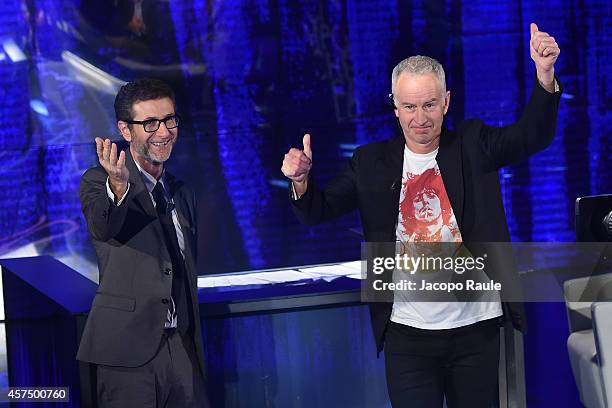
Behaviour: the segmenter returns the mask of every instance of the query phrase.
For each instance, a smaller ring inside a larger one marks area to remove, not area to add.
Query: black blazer
[[[107,172],[100,166],[87,170],[81,178],[80,198],[89,233],[97,254],[100,277],[99,287],[86,323],[77,356],[82,361],[113,366],[132,367],[143,365],[155,355],[162,337],[168,308],[167,300],[171,298],[172,276],[167,272],[172,270],[172,262],[163,237],[163,229],[141,175],[128,149],[126,153],[126,165],[130,172],[130,187],[124,202],[117,207],[109,198],[106,189]],[[192,191],[166,171],[165,175],[168,186],[168,193],[172,195],[185,241],[185,267],[190,283],[192,306],[195,318],[194,341],[202,372],[204,367],[197,292],[196,248],[197,244],[196,198]]]
[[[498,172],[501,167],[518,162],[547,147],[553,140],[561,91],[550,93],[543,89],[536,80],[529,103],[521,117],[515,124],[501,128],[488,126],[479,120],[466,120],[460,124],[455,133],[443,128],[436,160],[465,244],[469,248],[472,244],[478,255],[477,243],[510,241],[503,204]],[[396,238],[396,226],[399,210],[399,201],[403,164],[404,137],[400,136],[395,138],[362,146],[355,151],[347,167],[322,190],[317,189],[311,177],[307,190],[299,200],[292,201],[294,211],[301,222],[311,226],[329,220],[355,209],[359,210],[366,242],[394,242]],[[386,328],[390,318],[392,305],[388,303],[370,303],[371,318],[378,351],[382,351]],[[515,265],[506,263],[507,257],[488,254],[487,273],[491,278],[501,281],[503,287],[517,284],[511,277],[516,276]],[[523,305],[519,303],[503,303],[504,316],[512,321],[516,328],[525,331],[526,325]]]

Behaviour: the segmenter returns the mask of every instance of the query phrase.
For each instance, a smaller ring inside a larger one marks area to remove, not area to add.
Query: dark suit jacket
[[[436,160],[464,241],[468,249],[472,249],[475,256],[483,252],[478,247],[478,243],[495,242],[506,242],[510,240],[502,199],[498,171],[502,167],[522,160],[548,146],[554,138],[558,107],[561,91],[552,94],[543,89],[536,80],[529,103],[521,117],[515,124],[500,128],[487,126],[481,120],[467,120],[461,123],[455,132],[443,129]],[[356,149],[347,167],[322,190],[316,188],[311,177],[306,193],[298,200],[292,201],[294,211],[302,223],[312,225],[332,219],[355,209],[359,209],[366,242],[394,242],[396,238],[396,226],[399,210],[399,201],[403,164],[404,137],[400,136],[386,141],[367,144]],[[516,286],[514,264],[507,264],[508,256],[489,254],[486,273],[493,279],[500,280],[503,286]],[[391,313],[391,303],[370,303],[372,324],[378,351],[383,349],[385,332]],[[526,327],[523,305],[519,303],[504,303],[504,315],[519,329],[525,331]]]
[[[167,300],[171,298],[172,276],[172,262],[163,237],[163,229],[141,175],[128,149],[126,153],[126,165],[130,172],[130,188],[124,201],[118,207],[109,199],[106,189],[107,174],[101,166],[87,170],[81,178],[80,199],[90,236],[97,254],[100,277],[99,287],[90,311],[77,356],[82,361],[113,366],[134,367],[143,365],[155,355],[161,340],[168,309]],[[166,171],[165,177],[168,184],[168,192],[174,199],[185,241],[185,267],[190,284],[192,304],[195,318],[194,339],[201,370],[203,365],[203,356],[196,282],[197,277],[196,264],[197,235],[196,200],[192,191]]]

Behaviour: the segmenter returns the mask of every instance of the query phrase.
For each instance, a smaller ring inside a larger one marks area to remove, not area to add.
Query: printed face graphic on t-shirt
[[[417,192],[413,199],[413,203],[415,218],[417,221],[426,222],[428,223],[433,221],[438,218],[441,214],[440,200],[436,191],[432,188],[425,188],[418,192]]]
[[[443,182],[439,169],[437,166],[428,169],[419,174],[407,173],[403,180],[403,184],[400,199],[400,210],[398,230],[400,240],[404,241],[433,242],[461,242],[461,237]]]

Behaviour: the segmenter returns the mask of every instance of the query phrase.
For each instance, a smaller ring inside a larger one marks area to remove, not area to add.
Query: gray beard
[[[137,151],[144,159],[153,164],[158,165],[162,164],[169,159],[170,154],[165,160],[159,160],[153,156],[147,147],[143,145],[140,146],[136,148]]]

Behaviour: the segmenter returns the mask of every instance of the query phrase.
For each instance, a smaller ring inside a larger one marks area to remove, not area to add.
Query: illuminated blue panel
[[[78,25],[79,21],[75,5],[59,0],[37,0],[34,5],[33,11],[40,17],[34,33],[35,37],[34,41],[37,57],[33,62],[36,67],[32,80],[39,95],[35,95],[44,103],[49,115],[38,115],[32,118],[32,133],[36,146],[31,146],[38,151],[41,168],[44,176],[40,186],[45,190],[38,196],[39,203],[45,207],[44,213],[46,217],[44,224],[50,236],[43,252],[53,254],[73,266],[80,263],[84,248],[88,247],[88,235],[81,216],[81,209],[78,195],[79,179],[84,169],[93,165],[93,139],[96,134],[85,97],[82,83],[70,77],[69,69],[62,59],[62,51],[75,49],[77,41],[69,29]]]
[[[581,11],[584,15],[580,29],[585,39],[579,48],[584,49],[584,64],[581,65],[584,75],[582,88],[573,90],[573,93],[586,92],[587,106],[585,106],[587,119],[579,122],[574,137],[581,145],[588,136],[588,156],[584,159],[588,164],[590,194],[612,194],[612,172],[609,167],[612,160],[612,133],[610,123],[612,123],[612,88],[610,84],[612,80],[612,48],[610,44],[612,40],[612,18],[609,1],[589,2],[589,9]],[[580,107],[576,106],[567,115],[572,115]]]
[[[214,76],[214,96],[217,109],[217,123],[219,154],[228,192],[232,202],[234,214],[241,231],[245,249],[248,255],[251,267],[257,268],[264,267],[266,263],[257,226],[258,213],[266,207],[268,201],[270,188],[261,161],[260,150],[263,140],[259,135],[258,126],[261,122],[252,97],[258,85],[249,82],[247,78],[253,55],[253,46],[251,39],[252,14],[248,12],[250,8],[241,2],[235,1],[215,2],[212,6],[214,42],[211,51],[206,60]]]
[[[556,137],[551,146],[528,161],[531,178],[529,185],[532,209],[533,241],[574,241],[574,233],[572,232],[575,195],[568,192],[567,178],[572,176],[568,171],[568,165],[580,164],[580,157],[573,163],[565,161],[573,154],[580,152],[577,145],[567,151],[566,130],[572,126],[573,119],[568,114],[566,99],[562,99],[559,114]],[[566,30],[567,25],[573,24],[574,17],[572,11],[577,12],[574,2],[566,0],[548,1],[547,11],[544,13],[541,8],[530,2],[524,1],[522,6],[523,26],[525,33],[525,44],[529,38],[529,23],[536,22],[540,30],[552,33],[563,49],[559,62],[555,66],[556,72],[562,72],[573,63],[572,55],[575,51],[565,45],[575,41],[577,33]],[[523,49],[525,81],[528,87],[535,81],[534,64],[528,53],[528,48]],[[572,74],[560,79],[571,89],[575,80]]]
[[[391,69],[397,61],[392,61],[392,49],[399,25],[397,8],[388,6],[388,1],[380,0],[365,2],[347,2],[347,19],[351,59],[353,69],[354,87],[354,95],[356,108],[355,129],[355,141],[358,145],[377,140],[382,140],[396,135],[397,131],[392,119],[393,113],[391,109],[384,109],[387,102],[387,96],[391,91]]]
[[[177,51],[182,67],[183,81],[189,89],[185,96],[189,101],[189,106],[178,106],[181,113],[189,108],[191,117],[196,117],[203,114],[201,101],[204,91],[207,87],[202,82],[208,78],[202,76],[207,68],[202,57],[208,53],[207,25],[209,21],[206,2],[202,0],[196,0],[192,2],[175,2],[170,9],[174,24]],[[190,124],[194,132],[193,136],[199,141],[207,131],[211,131],[209,121],[198,118],[200,120],[193,120]],[[188,135],[181,133],[182,138]]]
[[[0,95],[1,99],[0,116],[0,185],[0,256],[6,256],[12,252],[32,242],[41,211],[39,196],[42,190],[40,181],[44,170],[40,168],[38,153],[28,149],[32,142],[29,124],[30,111],[29,100],[28,61],[16,57],[27,53],[27,43],[21,40],[27,35],[26,22],[15,16],[21,16],[21,6],[19,2],[0,2],[0,41],[2,45],[2,51],[7,56],[0,63]],[[35,254],[37,250],[31,246],[29,254]]]
[[[542,3],[505,1],[349,2],[244,1],[218,2],[213,1],[156,2],[158,15],[169,16],[160,47],[161,62],[203,65],[207,73],[200,75],[189,69],[173,71],[172,81],[190,102],[184,107],[193,133],[182,132],[193,143],[173,165],[185,172],[209,162],[204,183],[230,196],[231,206],[216,221],[226,226],[236,220],[237,227],[223,239],[237,243],[248,252],[248,265],[317,261],[317,256],[347,253],[353,242],[347,241],[340,231],[357,226],[356,218],[311,229],[293,225],[278,167],[279,159],[289,146],[300,146],[301,130],[312,130],[316,157],[315,175],[324,182],[340,170],[351,150],[344,145],[365,143],[395,134],[392,112],[384,107],[391,67],[403,57],[417,53],[432,55],[444,64],[453,96],[447,124],[464,117],[478,117],[495,126],[514,122],[523,108],[535,77],[527,48],[529,22],[533,20],[555,35],[563,49],[557,68],[565,88],[560,111],[557,139],[551,148],[525,163],[504,169],[500,175],[511,234],[515,240],[572,240],[573,203],[576,196],[612,192],[610,118],[610,29],[609,1],[578,2],[553,0]],[[5,3],[1,10],[0,80],[2,96],[1,137],[3,209],[0,216],[3,237],[26,232],[20,245],[35,241],[41,249],[60,255],[79,249],[87,239],[80,216],[77,196],[78,178],[84,169],[96,163],[91,140],[98,129],[114,133],[108,117],[113,95],[100,105],[90,104],[92,89],[68,69],[61,56],[64,49],[100,67],[111,69],[122,80],[145,73],[111,61],[115,54],[138,60],[129,50],[116,51],[102,28],[100,44],[88,48],[87,40],[95,36],[95,30],[83,27],[75,12],[92,6],[54,0],[37,0],[23,3],[30,14]],[[288,250],[282,244],[296,234],[308,234],[319,251]],[[75,222],[80,226],[76,234],[66,235]],[[98,52],[101,62],[81,51]],[[86,33],[84,42],[78,39],[74,32]],[[42,215],[44,228],[34,227]],[[41,243],[52,235],[51,245]]]
[[[351,143],[355,140],[355,128],[359,118],[355,119],[357,85],[354,74],[350,20],[345,2],[282,1],[278,7],[281,37],[281,54],[279,59],[283,64],[281,85],[286,93],[285,103],[282,109],[283,139],[286,145],[301,148],[301,135],[306,131],[310,133],[314,157],[312,176],[322,187],[347,164],[346,151],[340,144]],[[314,257],[321,262],[329,262],[335,259],[353,259],[358,258],[360,235],[354,231],[359,229],[359,221],[356,212],[331,222],[312,227],[299,226],[289,208],[287,213],[289,226],[286,231],[284,247],[294,260],[293,264],[304,264]],[[372,115],[369,111],[363,120],[367,122]],[[287,192],[280,195],[283,200],[287,200]]]
[[[175,2],[170,9],[171,15],[173,22],[177,50],[180,60],[183,65],[183,76],[187,81],[195,74],[191,71],[190,66],[199,65],[203,68],[203,62],[199,57],[200,53],[205,50],[206,43],[207,39],[206,35],[209,18],[207,11],[207,6],[205,0],[196,0],[188,2]],[[187,96],[198,95],[199,90],[195,89]],[[199,66],[195,73],[200,74]]]
[[[480,118],[487,124],[493,126],[501,126],[510,124],[517,120],[523,106],[522,84],[516,75],[520,62],[517,57],[524,46],[520,23],[517,17],[521,8],[513,2],[495,2],[478,1],[462,3],[462,33],[464,72],[464,118]],[[525,165],[505,167],[499,174],[510,233],[513,239],[530,241],[531,225],[528,221],[529,202],[530,197],[522,193],[517,184],[517,178],[528,184],[529,175]],[[496,18],[486,18],[487,15],[496,15]]]

